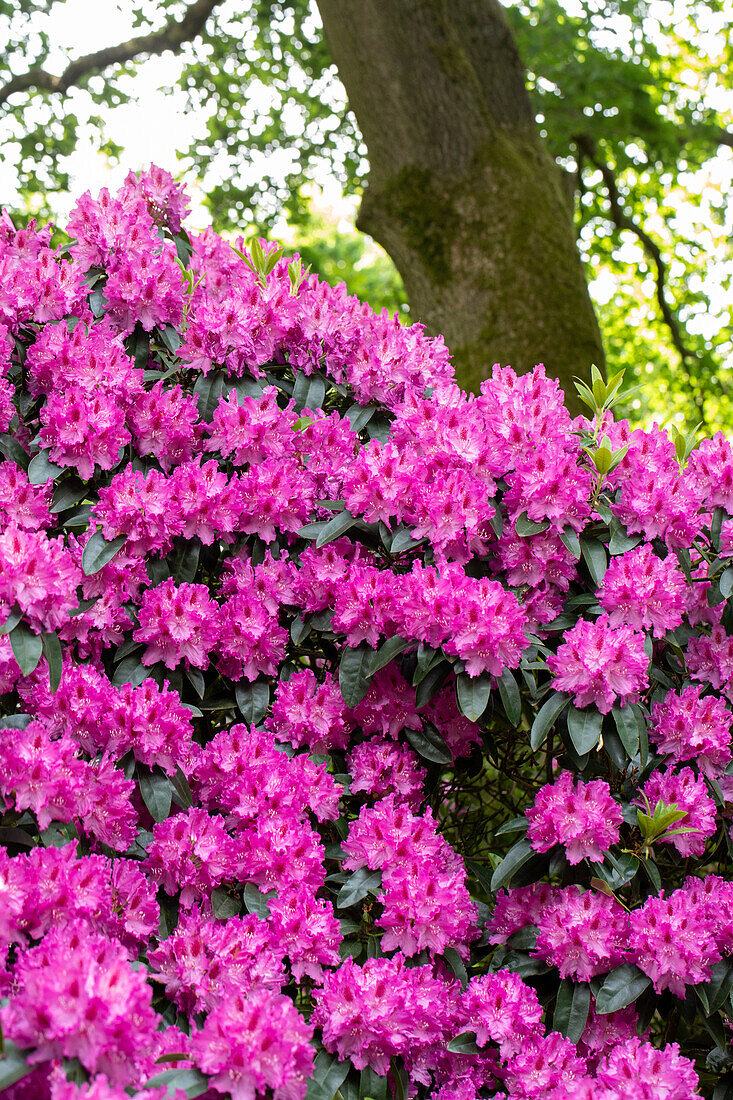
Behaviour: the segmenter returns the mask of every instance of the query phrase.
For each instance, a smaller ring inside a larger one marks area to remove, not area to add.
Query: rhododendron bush
[[[721,435],[698,446],[614,419],[619,378],[582,388],[589,416],[571,421],[554,380],[497,367],[476,398],[458,390],[446,347],[326,286],[271,244],[185,233],[186,196],[167,174],[154,168],[110,194],[81,197],[58,246],[48,230],[0,222],[0,864],[0,1089],[7,1100],[155,1100],[190,1097],[291,1100],[477,1100],[681,1100],[733,1096],[729,1019],[733,1013],[733,896],[730,814],[733,801],[733,449]]]

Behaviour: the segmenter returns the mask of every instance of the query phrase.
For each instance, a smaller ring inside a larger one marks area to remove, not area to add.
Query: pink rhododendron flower
[[[667,897],[649,897],[641,908],[630,912],[630,933],[627,942],[630,957],[640,969],[650,977],[657,992],[668,989],[684,999],[686,986],[710,981],[710,967],[721,959],[713,935],[713,923],[709,916],[695,906],[691,895],[683,890],[676,890]]]
[[[674,806],[686,815],[673,824],[668,831],[670,835],[664,834],[654,843],[671,844],[683,856],[699,856],[704,852],[707,839],[716,832],[715,803],[709,795],[703,778],[695,776],[691,768],[685,767],[676,772],[671,769],[654,771],[642,789],[652,811],[658,801],[667,806]],[[676,830],[691,830],[682,832]]]
[[[536,796],[534,806],[525,811],[529,823],[527,835],[533,848],[539,852],[547,851],[556,844],[564,845],[567,859],[572,864],[578,864],[584,857],[598,863],[611,845],[619,842],[619,827],[622,822],[621,808],[612,797],[608,784],[602,780],[575,783],[570,772],[563,772],[558,780],[542,787]]]
[[[626,939],[628,934],[628,918],[622,906],[614,899],[603,894],[587,891],[571,886],[557,892],[551,904],[538,917],[539,932],[534,952],[543,960],[557,967],[562,978],[571,977],[578,981],[586,981],[615,967],[624,960]]]
[[[593,705],[606,714],[615,703],[623,704],[637,699],[647,684],[648,659],[644,649],[644,636],[626,624],[613,628],[606,617],[602,616],[595,622],[581,620],[564,635],[564,641],[559,647],[557,653],[548,655],[547,666],[555,677],[554,685],[557,690],[571,692],[577,707]]]
[[[651,630],[655,637],[662,637],[667,630],[673,629],[681,623],[685,609],[685,579],[674,556],[670,554],[663,560],[656,556],[649,544],[645,544],[622,555],[612,558],[600,588],[599,601],[608,614],[608,620],[611,626],[627,625],[637,630]]]
[[[688,687],[679,693],[669,692],[663,701],[653,704],[651,712],[650,736],[657,746],[659,752],[669,754],[671,764],[694,759],[700,770],[710,778],[714,778],[731,762],[731,728],[733,724],[733,716],[724,702],[713,695],[702,695],[702,687]]]
[[[210,653],[220,636],[219,607],[209,596],[209,588],[200,584],[183,583],[177,586],[172,578],[144,593],[138,616],[139,627],[133,634],[134,640],[148,643],[141,662],[148,666],[160,661],[172,670],[183,660],[188,667],[208,668]]]

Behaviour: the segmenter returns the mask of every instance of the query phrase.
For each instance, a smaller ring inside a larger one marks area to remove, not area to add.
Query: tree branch
[[[54,76],[42,69],[34,69],[13,77],[0,87],[0,105],[4,104],[13,93],[36,89],[62,94],[86,76],[97,73],[115,64],[125,63],[143,55],[161,54],[167,50],[175,52],[201,32],[209,16],[222,0],[194,0],[187,9],[182,19],[172,21],[161,29],[91,53],[70,62],[63,74]]]
[[[670,333],[673,345],[678,354],[689,383],[695,405],[701,420],[705,424],[704,396],[694,382],[690,363],[700,360],[698,354],[685,344],[679,321],[667,298],[665,282],[667,267],[658,244],[642,227],[638,225],[627,211],[620,195],[612,169],[599,155],[594,141],[587,135],[580,134],[574,137],[578,149],[601,174],[608,197],[612,220],[618,229],[626,229],[636,236],[655,268],[656,298],[662,318]]]

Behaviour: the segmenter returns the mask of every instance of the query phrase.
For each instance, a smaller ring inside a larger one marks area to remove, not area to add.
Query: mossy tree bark
[[[558,378],[574,409],[578,410],[572,377],[589,375],[590,363],[604,364],[602,344],[575,239],[572,208],[557,165],[545,148],[536,127],[516,46],[498,0],[318,0],[326,37],[368,150],[370,171],[357,225],[384,245],[404,279],[412,314],[432,333],[442,333],[452,351],[461,385],[476,391],[496,361],[524,373],[541,361]]]

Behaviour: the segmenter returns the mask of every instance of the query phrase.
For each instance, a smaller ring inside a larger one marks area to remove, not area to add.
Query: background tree
[[[62,64],[42,26],[46,0],[0,3],[7,30],[7,77],[0,101],[9,110],[7,151],[16,158],[26,187],[65,186],[62,157],[72,148],[77,121],[67,92],[83,87],[100,111],[132,94],[132,61],[171,48],[186,58],[181,81],[195,104],[209,109],[208,138],[188,152],[201,175],[217,226],[272,225],[281,210],[296,224],[304,215],[304,182],[334,172],[347,192],[365,194],[361,223],[387,246],[405,280],[413,315],[444,332],[469,380],[497,359],[525,369],[543,357],[553,371],[575,373],[602,354],[571,232],[573,207],[580,248],[591,274],[606,276],[596,302],[610,366],[624,366],[643,383],[638,413],[682,414],[709,427],[731,421],[725,363],[731,352],[731,316],[722,296],[731,258],[725,235],[725,162],[714,154],[732,143],[729,22],[722,2],[656,3],[520,0],[503,9],[493,0],[366,1],[350,4],[229,0],[161,0],[136,5],[137,38]],[[357,117],[348,111],[335,60]]]

